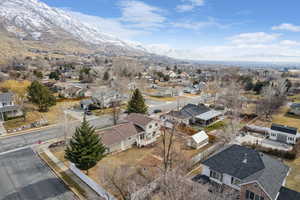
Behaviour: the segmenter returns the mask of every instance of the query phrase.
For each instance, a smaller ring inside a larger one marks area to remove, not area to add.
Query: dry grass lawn
[[[288,110],[288,107],[282,107],[278,112],[278,113],[272,116],[272,122],[275,123],[282,124],[293,127],[300,128],[300,118],[292,115],[287,114]]]
[[[156,101],[176,101],[177,100],[176,97],[159,97],[151,96],[147,96],[146,98]]]
[[[154,180],[158,175],[161,171],[162,163],[162,142],[160,137],[155,145],[152,146],[141,148],[134,147],[125,151],[108,155],[103,159],[93,168],[89,172],[89,176],[99,184],[103,186],[107,190],[113,194],[114,194],[113,190],[107,186],[103,178],[108,173],[113,173],[118,167],[125,166],[130,169],[127,173],[126,176],[128,179],[141,171],[141,170],[147,172],[147,176]],[[183,157],[185,160],[189,160],[190,158],[198,153],[203,151],[212,145],[208,145],[201,149],[195,150],[190,148],[186,146],[186,141],[185,139],[186,135],[181,135],[178,132],[175,137],[174,144],[174,148],[175,152],[181,152],[179,157]],[[66,162],[64,155],[64,151],[63,147],[58,147],[51,150],[56,157],[62,161]]]
[[[7,129],[15,129],[25,125],[28,125],[39,120],[44,119],[48,121],[48,124],[55,124],[63,121],[64,119],[64,111],[63,113],[64,108],[69,108],[79,103],[79,101],[72,101],[68,102],[57,102],[57,104],[56,105],[51,107],[48,112],[39,112],[35,109],[31,108],[30,111],[28,111],[26,115],[26,119],[24,122],[24,118],[20,118],[9,120],[4,123],[4,127]],[[69,116],[68,117],[68,121],[73,120],[75,119]]]
[[[300,158],[298,155],[298,158],[293,161],[288,161],[284,162],[291,168],[291,171],[287,179],[286,185],[287,187],[297,191],[300,192]]]

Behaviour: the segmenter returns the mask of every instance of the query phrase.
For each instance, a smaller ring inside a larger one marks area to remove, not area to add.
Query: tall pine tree
[[[128,103],[127,108],[127,112],[130,113],[140,113],[144,114],[147,113],[148,108],[142,95],[139,89],[135,89],[135,90],[132,95],[130,101]]]
[[[102,143],[101,138],[95,133],[95,129],[86,121],[85,116],[84,119],[80,127],[76,128],[75,134],[73,136],[70,142],[65,151],[65,157],[70,161],[75,164],[76,167],[82,170],[86,170],[86,171],[88,175],[88,170],[96,165],[98,161],[100,161],[105,155],[106,148]]]

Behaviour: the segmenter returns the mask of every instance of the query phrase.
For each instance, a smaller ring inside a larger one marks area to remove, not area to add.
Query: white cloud
[[[277,39],[282,35],[278,34],[270,34],[263,32],[257,32],[253,33],[244,33],[227,38],[233,43],[236,44],[257,44],[268,43],[273,41]]]
[[[189,29],[194,30],[198,30],[202,28],[208,27],[212,27],[225,28],[229,27],[231,25],[225,25],[218,22],[213,18],[210,18],[206,21],[201,21],[199,22],[193,21],[175,22],[170,24],[174,26],[174,27],[181,28]]]
[[[284,40],[280,41],[280,44],[286,46],[300,46],[300,42],[295,41],[291,40]]]
[[[149,5],[141,1],[131,0],[124,0],[119,2],[119,5],[121,9],[122,15],[120,19],[122,22],[130,24],[132,27],[145,28],[156,28],[161,27],[166,20],[166,18],[162,15],[164,14],[164,10],[160,9],[160,8]]]
[[[191,49],[175,49],[170,47],[166,45],[154,45],[151,49],[151,51],[163,54],[172,57],[182,59],[203,60],[236,61],[254,61],[289,62],[300,62],[300,42],[289,40],[285,40],[277,41],[280,35],[263,33],[262,31],[257,33],[245,33],[237,35],[230,37],[229,43],[222,45],[203,46],[199,48]]]
[[[116,19],[112,18],[111,19],[107,18],[103,18],[101,17],[88,15],[77,12],[76,12],[69,10],[64,10],[67,12],[78,20],[82,21],[81,22],[92,26],[98,30],[102,30],[103,32],[117,37],[123,39],[132,39],[136,36],[140,35],[147,34],[147,32],[140,30],[135,29],[128,27],[120,22],[119,19],[115,18]]]
[[[280,30],[289,31],[296,32],[300,32],[300,26],[297,26],[292,24],[286,23],[282,23],[284,24],[281,24],[277,26],[273,26],[272,29],[273,30]]]
[[[178,5],[176,8],[177,11],[181,12],[185,12],[190,11],[199,6],[203,6],[204,4],[204,0],[181,0],[183,4]]]

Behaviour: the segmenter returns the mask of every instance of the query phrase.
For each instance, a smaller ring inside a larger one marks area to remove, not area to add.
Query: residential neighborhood
[[[299,3],[295,1],[257,1],[166,0],[162,1],[135,0],[99,1],[0,0],[0,200],[300,200],[300,46]]]

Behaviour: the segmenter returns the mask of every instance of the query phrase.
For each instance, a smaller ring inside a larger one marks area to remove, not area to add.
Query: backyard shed
[[[203,147],[209,143],[209,138],[207,134],[203,131],[199,132],[195,134],[188,139],[188,141],[187,145],[190,147],[195,148],[193,149],[198,149],[202,147]]]

